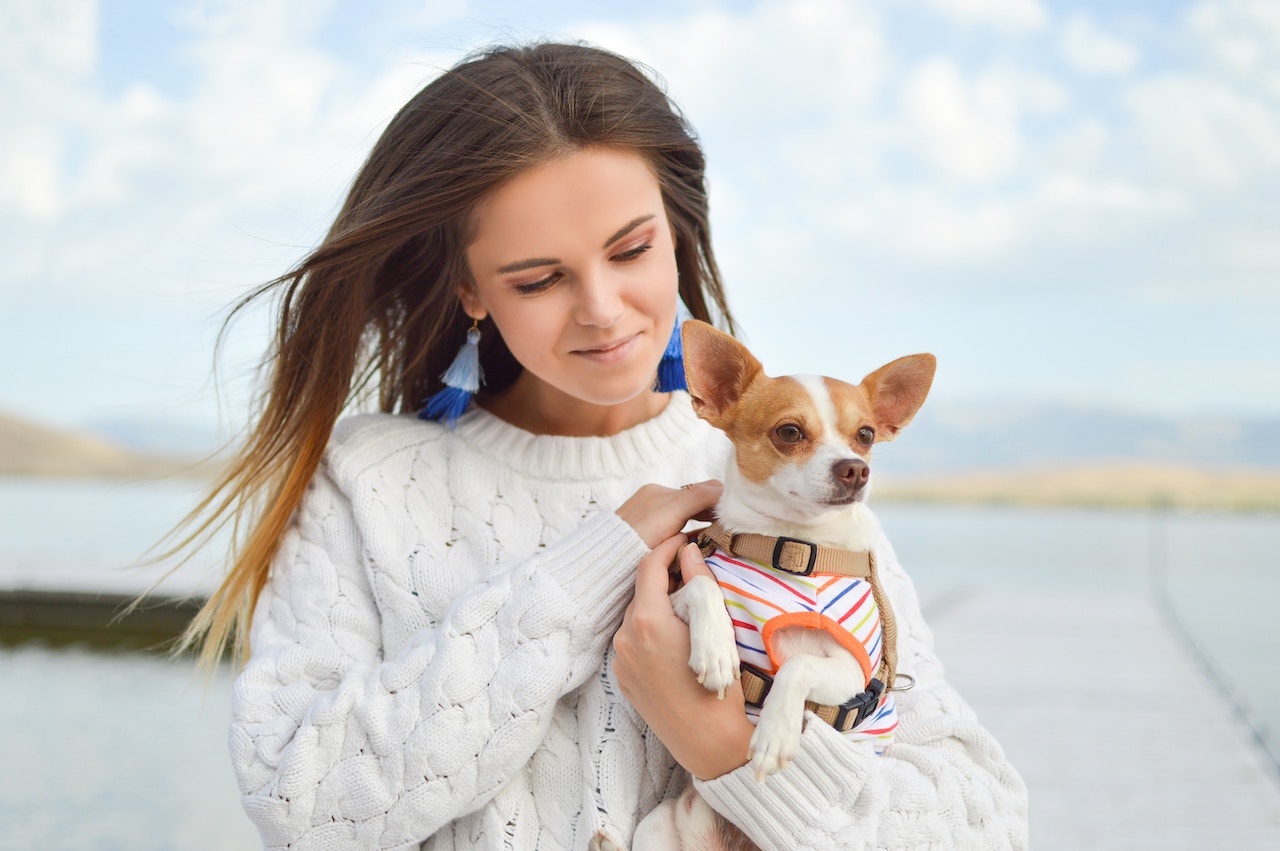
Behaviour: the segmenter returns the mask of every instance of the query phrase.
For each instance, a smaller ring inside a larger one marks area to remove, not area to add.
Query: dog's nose
[[[860,458],[840,460],[833,465],[833,473],[838,481],[856,490],[864,486],[869,481],[870,471],[868,464]]]

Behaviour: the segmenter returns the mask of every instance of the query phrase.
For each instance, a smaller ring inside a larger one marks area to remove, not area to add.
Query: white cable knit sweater
[[[534,437],[479,409],[464,415],[454,431],[413,418],[371,414],[340,423],[258,602],[251,635],[252,656],[235,684],[230,746],[246,809],[270,849],[584,849],[598,828],[625,837],[659,800],[679,793],[687,777],[622,696],[612,673],[610,641],[632,592],[634,570],[647,547],[612,510],[647,481],[672,486],[722,474],[724,436],[695,418],[686,395],[678,392],[660,416],[611,438]],[[810,716],[796,761],[762,785],[746,767],[697,786],[705,799],[769,851],[846,848],[1021,849],[1027,841],[1025,788],[998,745],[944,680],[912,585],[883,539],[877,556],[898,619],[900,670],[918,678],[915,689],[900,694],[897,742],[881,757]]]

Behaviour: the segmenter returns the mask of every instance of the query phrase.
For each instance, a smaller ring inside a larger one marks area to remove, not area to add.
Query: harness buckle
[[[815,566],[818,554],[818,546],[811,542],[783,536],[779,536],[776,540],[771,560],[772,567],[797,575],[808,576],[812,574]],[[794,548],[786,545],[793,545],[806,548],[807,552],[806,566],[801,570],[791,566],[798,559],[806,558]],[[782,564],[783,557],[787,559],[788,564]]]
[[[879,705],[884,691],[883,683],[878,678],[872,678],[868,684],[868,688],[840,706],[838,714],[832,726],[841,731],[847,731],[856,727],[869,717]],[[854,713],[853,723],[848,722],[849,713]]]

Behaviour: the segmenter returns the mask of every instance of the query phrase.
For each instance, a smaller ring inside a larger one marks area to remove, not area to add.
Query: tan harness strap
[[[871,573],[870,578],[873,595],[880,613],[883,649],[879,674],[881,681],[887,685],[888,690],[894,690],[896,682],[897,652],[896,647],[896,622],[893,611],[886,596],[883,592],[877,571],[874,552],[870,556]]]
[[[821,704],[811,701],[805,701],[805,708],[813,712],[823,721],[841,733],[849,731],[875,712],[883,692],[880,682],[873,679],[871,687],[842,706]],[[772,677],[744,662],[741,671],[741,684],[746,704],[758,707],[762,706],[765,697],[772,686]]]
[[[743,558],[748,558],[802,576],[824,573],[861,578],[870,582],[881,622],[883,649],[876,677],[891,691],[897,679],[897,622],[887,596],[882,589],[876,566],[876,554],[867,550],[838,549],[833,546],[821,546],[789,537],[747,534],[733,535],[716,522],[699,532],[698,545],[705,557],[718,548]],[[748,679],[748,668],[742,668],[742,689],[749,704],[759,705],[748,692],[748,688],[766,692],[772,681],[753,671]],[[839,711],[841,706],[824,706],[810,702],[808,708],[829,724]]]
[[[749,533],[731,534],[717,522],[700,532],[699,545],[706,548],[708,540],[725,551],[798,575],[827,574],[872,579],[875,575],[874,554],[868,551],[856,551],[820,546],[806,541],[785,537],[776,537]],[[877,592],[877,605],[881,601]]]

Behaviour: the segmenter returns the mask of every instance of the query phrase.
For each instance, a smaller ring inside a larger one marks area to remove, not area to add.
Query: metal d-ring
[[[909,674],[901,673],[896,673],[893,687],[892,688],[893,691],[903,692],[908,691],[914,687],[916,683],[915,677]],[[904,679],[908,681],[905,686],[897,684]]]

